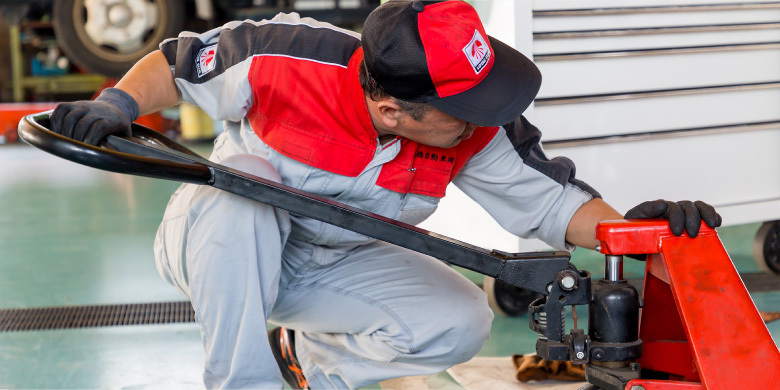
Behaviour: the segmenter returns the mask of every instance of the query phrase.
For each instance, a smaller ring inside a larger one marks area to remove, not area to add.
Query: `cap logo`
[[[216,61],[216,50],[217,46],[216,44],[209,46],[200,49],[198,53],[196,64],[197,71],[199,79],[205,75],[215,69]]]
[[[487,43],[478,30],[475,30],[474,36],[473,36],[471,41],[462,49],[473,68],[476,74],[479,74],[485,67],[487,65],[491,55],[490,48]]]

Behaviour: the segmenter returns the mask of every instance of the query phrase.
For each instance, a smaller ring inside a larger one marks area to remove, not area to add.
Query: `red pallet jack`
[[[693,239],[685,235],[679,237],[673,236],[666,223],[656,221],[612,221],[600,224],[596,231],[602,253],[609,257],[630,254],[647,254],[639,335],[643,345],[642,354],[637,361],[646,376],[649,372],[665,373],[668,379],[632,379],[624,388],[628,390],[780,389],[780,353],[715,231],[703,225],[698,236]]]
[[[540,335],[535,350],[544,359],[585,364],[587,389],[615,390],[780,389],[780,353],[715,231],[703,225],[697,238],[673,236],[665,220],[606,221],[598,226],[597,237],[606,260],[605,278],[592,282],[590,273],[571,264],[568,252],[507,253],[480,248],[418,228],[213,163],[153,130],[133,124],[133,137],[110,136],[100,147],[89,146],[47,130],[49,112],[26,116],[19,125],[19,134],[23,140],[47,152],[78,163],[109,171],[207,185],[398,245],[492,277],[499,281],[544,294],[529,306],[529,326]],[[622,275],[623,255],[647,255],[643,298]],[[578,328],[565,333],[566,306],[588,305],[588,332]]]

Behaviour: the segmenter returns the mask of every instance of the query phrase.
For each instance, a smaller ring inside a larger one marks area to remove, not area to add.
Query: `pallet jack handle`
[[[126,147],[116,146],[123,139],[115,136],[109,136],[107,141],[100,147],[80,142],[48,130],[50,111],[26,116],[20,122],[18,130],[20,137],[27,143],[56,156],[84,165],[108,171],[199,184],[207,184],[214,179],[207,166],[197,161],[202,157],[158,132],[141,125],[133,124],[133,136],[127,139],[140,144],[155,145],[173,150],[189,157],[185,159],[175,158],[169,155],[159,154],[133,155]]]
[[[109,136],[99,147],[88,145],[48,130],[51,111],[25,116],[19,124],[19,135],[25,142],[54,155],[77,163],[108,171],[211,186],[307,217],[315,219],[434,257],[455,265],[487,275],[511,285],[535,291],[546,295],[551,284],[556,281],[561,271],[575,269],[569,262],[570,256],[568,252],[507,253],[481,248],[379,215],[367,212],[341,203],[211,162],[160,133],[138,124],[132,124],[132,137]],[[572,277],[579,279],[581,274],[575,272]]]

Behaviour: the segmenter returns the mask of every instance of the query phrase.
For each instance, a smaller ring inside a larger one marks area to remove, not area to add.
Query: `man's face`
[[[393,129],[394,134],[425,145],[444,148],[454,147],[463,140],[471,137],[477,125],[463,121],[432,107],[420,120],[416,120],[407,114],[401,116],[398,128]]]

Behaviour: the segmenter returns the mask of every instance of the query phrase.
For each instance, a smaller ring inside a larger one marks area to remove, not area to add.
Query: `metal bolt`
[[[593,350],[593,356],[594,360],[599,360],[603,358],[604,356],[604,352],[602,349],[598,348],[597,348]]]
[[[644,387],[644,386],[639,385],[635,385],[633,386],[632,386],[630,390],[647,390]]]
[[[577,360],[578,359],[583,359],[585,356],[584,352],[580,352],[582,351],[576,353]]]
[[[596,245],[595,250],[598,252],[602,251],[601,250],[601,246],[600,245]]]
[[[576,282],[575,278],[569,275],[565,276],[561,279],[561,286],[566,290],[570,290],[575,286],[575,282]]]
[[[577,288],[578,279],[578,275],[576,271],[570,269],[566,269],[559,272],[557,276],[558,282],[562,290],[567,291],[571,291]]]
[[[552,289],[553,286],[552,283],[549,283],[547,286],[547,292],[550,293]]]

